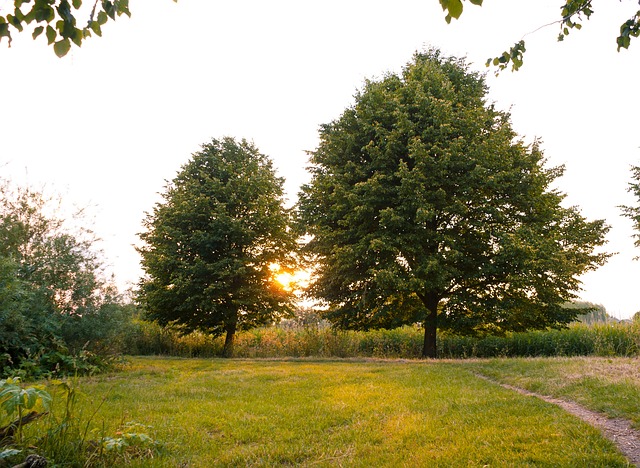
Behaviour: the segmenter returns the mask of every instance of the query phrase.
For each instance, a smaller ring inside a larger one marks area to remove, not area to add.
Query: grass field
[[[575,376],[584,365],[580,359],[550,359],[428,362],[421,361],[331,360],[229,360],[162,358],[133,358],[123,372],[78,380],[82,392],[75,411],[85,419],[95,412],[90,425],[104,433],[115,433],[124,422],[134,421],[151,426],[147,433],[166,446],[163,455],[133,461],[131,466],[200,467],[217,466],[573,466],[605,467],[628,466],[621,454],[594,429],[552,405],[518,394],[475,376],[478,371],[495,378],[541,391],[547,373],[559,378],[551,380],[549,392],[567,395],[630,415],[637,423],[637,413],[625,404],[618,405],[615,392],[638,392],[638,379],[628,382],[614,372],[609,389],[601,391],[597,385],[587,385],[583,393],[574,379],[565,385],[552,383],[572,369]],[[637,368],[637,360],[590,360],[605,368]],[[613,387],[613,397],[604,396]]]
[[[611,417],[620,417],[630,420],[636,429],[640,429],[640,358],[618,358],[576,357],[572,358],[527,359],[501,359],[480,361],[469,364],[472,368],[491,378],[538,393],[576,402],[592,410],[604,413]]]

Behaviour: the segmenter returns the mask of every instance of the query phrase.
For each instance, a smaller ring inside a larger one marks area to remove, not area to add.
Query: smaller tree
[[[226,334],[224,356],[232,356],[235,331],[251,328],[292,314],[292,295],[274,280],[274,267],[292,268],[292,253],[295,248],[295,237],[289,229],[289,213],[283,206],[283,179],[276,177],[271,161],[251,144],[243,140],[239,143],[230,137],[204,145],[182,169],[163,194],[163,202],[157,204],[143,222],[147,230],[139,236],[146,244],[139,250],[146,275],[141,281],[138,298],[149,317],[163,325],[174,323],[182,326],[185,332],[199,330],[217,335]]]
[[[633,194],[636,199],[637,204],[633,206],[620,206],[623,215],[629,218],[633,223],[633,227],[636,233],[632,236],[636,239],[634,243],[636,247],[640,247],[640,166],[631,166],[632,176],[632,182],[629,182],[628,191]],[[640,257],[636,257],[637,260]]]

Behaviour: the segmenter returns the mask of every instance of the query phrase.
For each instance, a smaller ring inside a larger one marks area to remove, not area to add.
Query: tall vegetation
[[[544,167],[544,156],[537,143],[527,147],[512,130],[508,115],[486,103],[487,88],[483,76],[470,71],[463,61],[442,56],[437,50],[416,54],[400,75],[390,74],[378,81],[368,81],[351,106],[338,119],[321,127],[319,147],[311,154],[312,181],[301,189],[299,207],[300,229],[311,237],[303,249],[317,265],[316,278],[309,291],[328,305],[327,318],[343,329],[393,328],[405,324],[421,323],[425,330],[422,356],[435,357],[437,329],[469,334],[496,333],[563,326],[575,317],[576,311],[563,307],[580,287],[579,275],[604,263],[608,255],[594,251],[603,244],[607,228],[602,220],[586,221],[576,208],[562,207],[564,195],[551,187],[564,169]]]
[[[302,357],[329,358],[355,358],[362,357],[415,359],[421,357],[424,331],[415,326],[406,326],[390,330],[371,330],[367,331],[339,330],[321,326],[285,326],[279,325],[252,329],[237,334],[235,345],[235,356],[243,358],[279,358]],[[563,330],[542,330],[475,337],[444,333],[438,335],[439,357],[460,359],[469,358],[555,356],[640,356],[640,327],[636,324],[618,323],[588,325],[584,324],[573,324]],[[185,335],[174,329],[167,329],[148,323],[138,329],[130,353],[141,355],[161,355],[187,357],[210,357],[219,356],[224,345],[223,338],[197,332]]]
[[[283,206],[283,179],[277,177],[269,159],[248,142],[226,138],[205,144],[181,170],[163,194],[163,202],[157,204],[145,220],[146,231],[139,236],[146,243],[140,250],[145,276],[140,283],[139,300],[150,318],[164,325],[179,324],[185,332],[200,330],[217,335],[226,334],[224,356],[232,356],[235,332],[273,321],[292,312],[291,294],[274,280],[274,268],[290,268],[296,239],[289,228],[289,213]]]

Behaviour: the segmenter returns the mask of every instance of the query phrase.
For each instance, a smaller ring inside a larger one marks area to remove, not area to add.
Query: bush
[[[65,373],[92,373],[125,348],[121,338],[131,322],[131,310],[102,276],[99,251],[95,247],[97,240],[89,229],[79,227],[55,216],[59,205],[39,192],[26,188],[14,188],[0,177],[0,376],[17,375],[30,378]]]

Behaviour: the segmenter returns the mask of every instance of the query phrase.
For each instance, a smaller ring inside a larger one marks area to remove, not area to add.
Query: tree
[[[634,206],[620,206],[621,209],[624,216],[630,219],[633,223],[633,227],[636,232],[634,235],[635,241],[634,243],[636,247],[640,247],[640,166],[631,166],[632,176],[632,182],[629,183],[628,190],[635,197],[638,204]],[[637,260],[640,257],[636,257]]]
[[[146,232],[139,235],[146,245],[139,249],[146,277],[140,283],[139,300],[150,318],[164,325],[176,322],[187,332],[197,329],[217,335],[226,334],[224,356],[232,356],[235,331],[267,323],[292,312],[291,295],[274,280],[274,267],[288,268],[292,265],[292,253],[296,247],[294,235],[289,228],[289,212],[283,208],[283,179],[276,177],[270,160],[244,139],[239,143],[228,137],[205,144],[181,170],[163,194],[163,203],[158,203],[144,221]]]
[[[355,104],[334,121],[321,127],[319,147],[310,155],[312,180],[301,189],[298,211],[300,229],[311,236],[303,251],[317,264],[316,277],[309,291],[328,305],[327,316],[337,327],[358,329],[389,328],[419,321],[425,329],[423,356],[436,357],[436,329],[472,334],[558,327],[571,321],[577,312],[562,307],[580,286],[579,275],[605,262],[607,255],[593,251],[603,244],[607,228],[602,220],[587,222],[576,209],[560,206],[565,195],[549,187],[562,174],[563,168],[546,168],[538,143],[528,146],[517,140],[507,115],[484,103],[487,89],[482,75],[470,72],[462,60],[441,57],[437,50],[416,54],[400,76],[391,74],[379,81],[368,81],[355,98]]]
[[[585,301],[575,301],[565,305],[566,307],[578,310],[578,314],[576,317],[576,321],[587,325],[604,324],[619,321],[610,315],[602,304],[596,304]]]
[[[593,0],[566,0],[560,8],[560,19],[542,27],[558,24],[560,29],[557,41],[563,41],[565,37],[569,35],[571,30],[578,30],[582,28],[584,18],[589,19],[594,12],[593,5]],[[488,59],[486,65],[498,67],[498,71],[504,70],[511,64],[512,70],[517,71],[523,64],[523,56],[526,51],[524,38],[514,44],[509,50],[502,53],[497,57]],[[633,16],[622,23],[619,29],[620,33],[616,40],[618,52],[622,48],[628,49],[632,38],[640,37],[640,9]],[[463,11],[463,0],[439,0],[442,7],[446,14],[445,20],[450,23],[452,18],[458,19]],[[484,0],[469,0],[472,4],[481,6]]]

